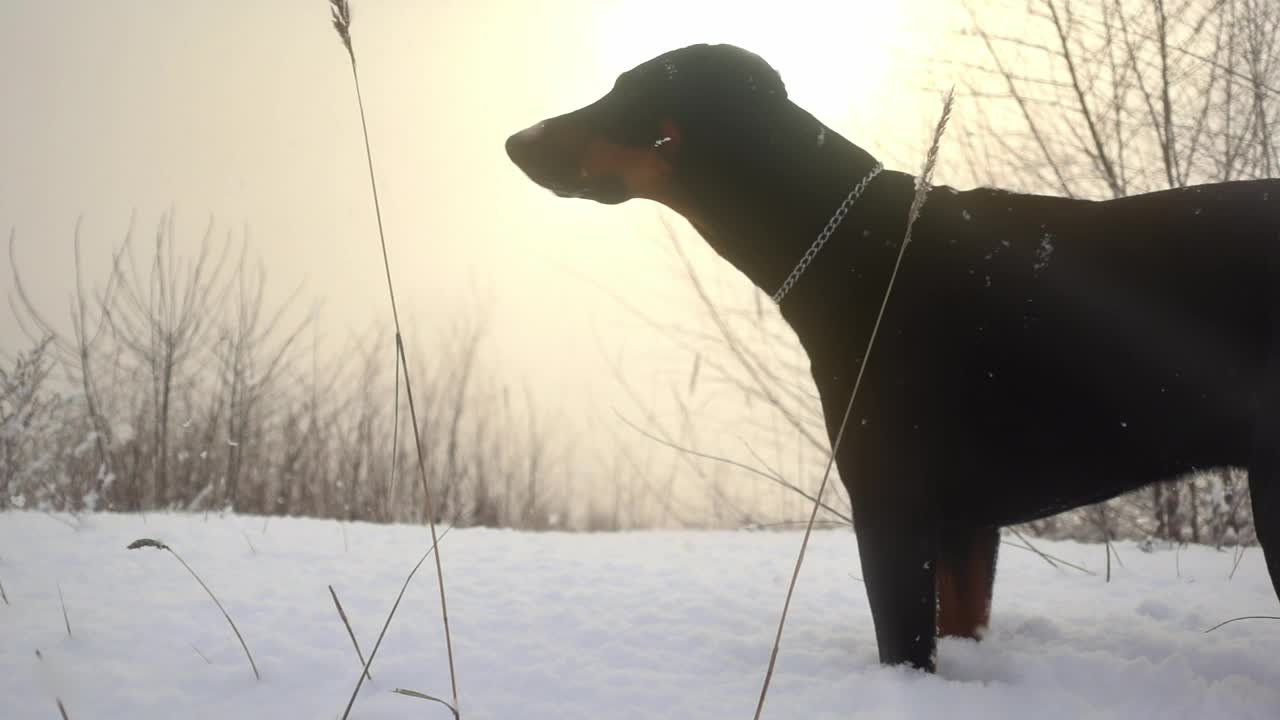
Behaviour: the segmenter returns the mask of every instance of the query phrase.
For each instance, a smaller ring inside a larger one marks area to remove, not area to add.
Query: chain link
[[[860,180],[845,198],[814,241],[801,258],[780,288],[772,297],[775,304],[780,304],[784,298],[805,271],[845,218],[849,211],[868,185],[883,169],[882,163],[877,162],[870,172]]]

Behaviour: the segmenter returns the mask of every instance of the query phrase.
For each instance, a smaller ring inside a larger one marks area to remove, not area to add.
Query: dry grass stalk
[[[58,593],[62,612],[68,638],[72,638],[73,637],[69,621],[69,616],[67,610],[60,583],[56,583]]]
[[[454,707],[444,700],[421,692],[402,688],[395,688],[392,692],[397,694],[436,702],[441,704],[448,708],[453,714],[455,718],[460,718],[459,713]]]
[[[4,590],[2,582],[0,584],[0,597],[3,601],[6,606],[11,605]]]
[[[427,557],[437,550],[437,544],[433,544],[423,555],[408,574],[386,619],[383,626],[359,677],[348,704],[342,716],[342,720],[347,720],[350,714],[364,680],[375,657],[410,582]],[[448,534],[449,528],[440,535],[441,539]],[[449,706],[455,711],[455,717],[458,713],[455,706]]]
[[[213,664],[211,660],[196,646],[194,644],[190,644],[190,645],[194,652],[206,662],[206,664],[212,665]]]
[[[1238,546],[1233,563],[1232,569],[1227,580],[1231,581],[1234,577],[1239,566],[1243,558],[1246,548],[1243,546]]]
[[[822,506],[822,497],[828,482],[835,458],[843,439],[849,417],[867,366],[869,362],[879,328],[907,247],[910,243],[912,228],[922,208],[930,188],[930,180],[935,166],[942,136],[950,117],[954,102],[954,88],[945,97],[941,116],[936,126],[922,172],[917,180],[915,194],[908,213],[906,230],[887,287],[868,341],[868,345],[829,455],[828,461],[812,509],[788,588],[768,666],[754,716],[755,720],[760,718],[776,663],[787,614],[817,515]]]
[[[431,549],[434,553],[451,685],[453,708],[458,708],[458,692],[441,557],[438,548],[440,538],[437,532],[432,495],[427,478],[425,461],[415,404],[412,392],[410,377],[398,313],[378,194],[368,130],[356,60],[350,35],[351,15],[348,0],[329,0],[332,22],[349,56],[360,117],[370,181],[395,330],[396,347],[404,377],[406,393],[414,435],[419,473],[423,487],[427,518],[432,540]],[[394,401],[399,401],[398,393]]]
[[[363,654],[343,607],[340,602],[332,585],[328,587],[338,613],[348,633],[357,654],[365,676],[368,680],[372,681],[372,677],[367,665]]]
[[[622,422],[641,435],[664,446],[691,456],[707,459],[740,469],[771,481],[803,497],[812,503],[818,499],[773,472],[768,472],[735,460],[689,448],[660,437],[641,428],[620,413],[615,411],[615,415]],[[852,526],[852,517],[825,503],[820,503],[821,507],[845,523],[845,526]]]
[[[141,538],[127,545],[127,549],[132,550],[143,548],[153,548],[167,551],[175,557],[207,593],[224,616],[240,643],[250,664],[256,679],[260,680],[261,676],[245,640],[227,611],[212,591],[188,563],[184,560],[169,546],[159,541],[148,538]]]
[[[43,514],[51,519],[64,525],[73,530],[79,530],[78,525],[56,515],[52,512],[44,509]],[[50,491],[57,495],[56,489]]]
[[[1010,526],[1009,529],[1024,545],[1021,545],[1002,540],[1002,544],[1012,547],[1033,552],[1045,560],[1048,564],[1056,569],[1060,569],[1060,566],[1065,566],[1089,575],[1095,575],[1097,574],[1085,568],[1048,554],[1044,552],[1031,543],[1028,538],[1015,527]]]
[[[69,715],[60,697],[55,696],[55,702],[59,711],[62,720],[69,720]],[[44,661],[43,655],[39,649],[35,649],[35,654],[38,660],[42,662]]]
[[[1265,620],[1280,621],[1280,616],[1243,616],[1224,621],[1204,631],[1206,634],[1214,631],[1228,624],[1245,620]]]
[[[1105,569],[1105,582],[1108,583],[1111,581],[1111,560],[1112,556],[1110,546],[1110,541],[1108,536],[1104,536],[1104,549],[1106,554]]]
[[[330,0],[330,7],[333,25],[354,64],[354,54],[351,41],[350,32],[351,17],[349,3],[345,0]]]

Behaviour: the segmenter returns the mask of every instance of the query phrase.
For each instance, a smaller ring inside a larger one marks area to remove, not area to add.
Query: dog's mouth
[[[549,190],[559,197],[588,199],[605,204],[617,204],[629,199],[622,179],[611,175],[589,173],[581,166],[585,150],[582,143],[574,142],[564,133],[548,132],[546,123],[540,123],[508,137],[505,146],[508,156],[533,182]]]
[[[537,182],[553,192],[557,197],[586,199],[606,204],[618,204],[628,199],[621,183],[608,178],[601,178],[589,185],[570,186],[558,185],[539,181],[533,178]]]

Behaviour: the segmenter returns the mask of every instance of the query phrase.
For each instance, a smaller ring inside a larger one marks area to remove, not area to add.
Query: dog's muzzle
[[[505,147],[508,156],[531,180],[561,197],[585,198],[608,204],[616,204],[627,199],[625,190],[618,178],[610,176],[590,175],[582,168],[587,151],[587,142],[567,128],[553,126],[554,120],[539,123],[513,134],[506,140]]]

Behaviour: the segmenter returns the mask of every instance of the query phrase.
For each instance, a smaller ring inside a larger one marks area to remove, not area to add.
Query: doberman
[[[1204,185],[1098,202],[980,188],[962,192],[943,186],[933,188],[916,223],[836,461],[852,503],[863,572],[882,662],[935,669],[937,634],[978,638],[988,622],[1000,527],[1041,518],[1200,469],[1237,465],[1249,471],[1255,526],[1273,584],[1280,588],[1280,179]],[[790,100],[778,73],[760,57],[729,45],[696,45],[667,53],[622,74],[609,94],[582,109],[539,123],[510,137],[506,152],[531,179],[559,195],[613,204],[633,198],[650,198],[683,215],[716,251],[768,294],[777,291],[843,199],[878,163]],[[831,439],[840,425],[904,233],[915,178],[887,170],[871,180],[847,217],[779,307],[808,355]]]

